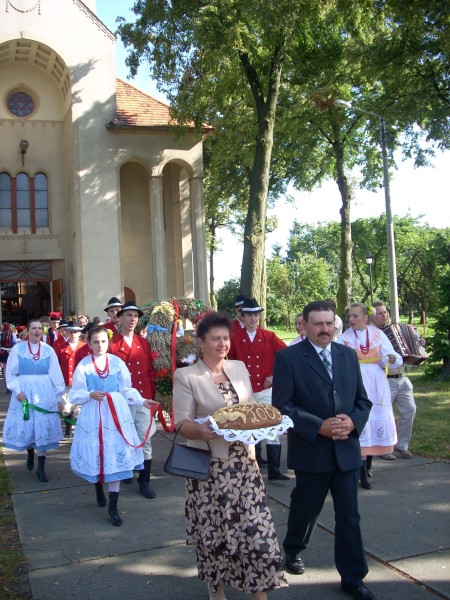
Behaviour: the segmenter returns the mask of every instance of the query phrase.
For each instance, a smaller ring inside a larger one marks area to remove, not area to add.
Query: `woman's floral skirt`
[[[200,579],[211,584],[214,590],[221,581],[247,593],[264,591],[287,586],[286,578],[281,568],[282,558],[270,510],[267,501],[264,485],[256,460],[250,458],[242,442],[230,443],[228,459],[212,458],[209,481],[201,481],[186,479],[186,493],[187,543],[196,545],[198,569]]]

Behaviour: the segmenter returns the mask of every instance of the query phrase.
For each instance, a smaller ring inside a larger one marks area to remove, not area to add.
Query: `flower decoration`
[[[144,314],[139,321],[138,328],[145,328],[147,335],[147,339],[151,347],[151,355],[156,377],[156,400],[161,403],[164,411],[170,414],[172,409],[172,366],[174,361],[178,368],[194,364],[198,360],[199,352],[195,337],[191,335],[183,335],[182,325],[187,321],[195,325],[206,314],[212,310],[201,301],[190,298],[181,297],[154,302],[140,307]],[[175,337],[177,330],[180,337]]]
[[[369,305],[367,306],[368,312],[368,316],[374,316],[372,315],[376,314],[376,312],[373,306]]]

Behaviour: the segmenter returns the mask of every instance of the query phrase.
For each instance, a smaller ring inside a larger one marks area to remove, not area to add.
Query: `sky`
[[[396,170],[391,174],[390,183],[391,206],[393,215],[421,217],[421,223],[440,228],[450,227],[450,152],[439,153],[433,161],[433,166],[414,169],[412,160],[402,161],[400,154],[396,158]],[[266,257],[270,256],[274,243],[280,244],[285,247],[289,237],[289,232],[294,220],[309,224],[340,220],[339,212],[341,201],[337,184],[333,181],[328,181],[318,189],[310,193],[291,190],[290,193],[295,199],[294,203],[288,203],[282,198],[278,200],[273,210],[269,211],[269,215],[277,215],[279,224],[278,228],[266,237]],[[219,289],[226,280],[240,277],[242,257],[242,244],[227,231],[222,231],[220,235],[222,249],[215,257],[215,289]],[[157,90],[155,82],[151,80],[148,69],[141,67],[136,78],[128,79],[129,71],[125,64],[126,51],[118,37],[116,44],[116,72],[118,76],[145,92],[165,102],[165,96]],[[385,211],[385,197],[383,188],[376,192],[357,190],[351,210],[351,221],[361,218],[377,217]],[[115,18],[122,15],[128,21],[135,19],[131,8],[134,4],[134,0],[97,0],[97,15],[111,31],[116,32]]]

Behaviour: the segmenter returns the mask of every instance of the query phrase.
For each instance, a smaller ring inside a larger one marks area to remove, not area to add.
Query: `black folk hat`
[[[63,329],[67,328],[68,324],[68,321],[64,319],[63,318],[60,322],[58,327],[56,328],[59,329]]]
[[[109,308],[116,307],[122,307],[123,305],[123,303],[116,297],[112,297],[108,302],[108,303],[104,311],[107,312]]]
[[[236,308],[242,306],[245,300],[248,300],[248,297],[242,294],[239,294],[236,298],[234,305]]]
[[[91,329],[94,327],[98,326],[100,325],[95,323],[91,321],[90,320],[82,329],[82,333],[85,334]]]
[[[120,311],[117,312],[117,316],[121,316],[125,311],[129,310],[133,310],[138,312],[140,318],[145,313],[136,306],[134,302],[131,301],[124,303]]]
[[[260,307],[257,302],[256,299],[249,299],[247,298],[243,303],[240,309],[242,313],[259,313],[264,311],[264,308]]]
[[[81,332],[83,328],[79,323],[78,321],[70,321],[67,323],[66,330],[68,332]]]

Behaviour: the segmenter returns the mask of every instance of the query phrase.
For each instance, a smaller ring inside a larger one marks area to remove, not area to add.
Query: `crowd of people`
[[[335,561],[344,592],[359,600],[369,600],[375,597],[363,582],[368,570],[361,536],[357,488],[371,489],[372,456],[410,458],[409,444],[415,412],[412,390],[404,373],[403,359],[382,331],[390,315],[381,301],[370,307],[358,302],[349,306],[348,327],[345,332],[331,300],[310,302],[296,317],[297,336],[288,346],[272,332],[262,328],[259,323],[263,308],[254,300],[241,295],[236,298],[234,320],[224,313],[210,312],[201,317],[195,333],[200,355],[195,364],[175,370],[173,394],[175,428],[192,446],[211,449],[210,477],[207,481],[186,478],[186,543],[195,545],[199,578],[207,584],[210,598],[218,600],[225,598],[222,582],[252,595],[255,600],[265,600],[268,591],[288,585],[284,571],[300,576],[306,569],[301,553],[308,547],[327,494],[331,491],[335,513]],[[3,430],[4,446],[26,454],[26,469],[33,471],[37,454],[37,478],[46,483],[46,452],[58,447],[64,436],[71,439],[70,462],[73,473],[95,486],[96,505],[107,508],[113,526],[123,525],[118,506],[121,482],[131,485],[136,471],[139,494],[150,500],[157,496],[150,484],[153,436],[155,432],[155,378],[149,342],[136,330],[143,313],[132,301],[124,304],[114,296],[106,303],[104,323],[81,315],[75,320],[63,320],[58,312],[29,322],[22,330],[2,327],[2,366],[11,399]],[[227,441],[213,431],[207,418],[220,407],[255,401],[270,404],[292,419],[293,425],[287,432],[287,467],[295,472],[286,536],[282,544],[285,552],[284,566],[259,467],[267,465],[269,481],[290,481],[281,465],[280,439],[265,440],[266,460],[261,446]],[[392,404],[397,402],[400,416],[396,426]],[[108,502],[103,485],[108,484]]]

